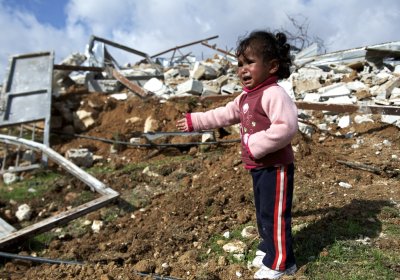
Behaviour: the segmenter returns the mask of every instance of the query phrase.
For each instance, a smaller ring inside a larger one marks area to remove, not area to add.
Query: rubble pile
[[[77,279],[136,279],[136,272],[161,278],[167,275],[181,279],[250,279],[255,269],[246,261],[252,257],[257,231],[255,227],[254,206],[248,171],[241,167],[240,145],[221,145],[227,143],[238,143],[239,132],[236,126],[216,131],[185,133],[174,131],[175,121],[183,112],[212,109],[233,99],[243,90],[236,76],[237,62],[231,54],[223,52],[203,61],[189,55],[168,59],[143,53],[100,38],[95,40],[128,50],[144,58],[139,63],[120,66],[105,49],[91,44],[86,54],[72,54],[53,68],[42,62],[52,60],[51,56],[31,58],[35,65],[40,64],[41,75],[50,77],[51,89],[47,90],[47,83],[39,83],[40,91],[31,82],[16,89],[4,84],[14,102],[16,94],[24,97],[34,93],[48,92],[52,102],[29,109],[44,110],[45,105],[51,105],[51,128],[53,136],[60,131],[73,137],[53,137],[51,143],[57,154],[44,145],[40,145],[52,161],[72,172],[55,180],[44,194],[17,201],[3,199],[0,203],[0,239],[13,243],[40,232],[48,231],[52,237],[40,253],[19,245],[11,248],[31,255],[38,254],[49,257],[51,261],[73,260],[82,262],[79,266],[37,265],[28,266],[12,261],[6,263],[0,272],[20,279],[28,277],[36,279],[63,277]],[[397,271],[393,267],[397,237],[391,232],[397,223],[400,193],[398,188],[399,168],[399,74],[397,42],[331,54],[314,53],[314,46],[293,55],[294,66],[290,78],[278,82],[298,105],[300,130],[292,142],[296,159],[296,176],[293,225],[300,262],[296,278],[313,277],[310,267],[321,261],[339,241],[365,243],[387,263],[384,277]],[[12,190],[14,182],[25,179],[40,157],[27,151],[14,162],[6,149],[11,166],[2,176],[6,189]],[[10,112],[27,113],[29,105],[38,103],[30,96],[29,102],[15,101],[16,108]],[[127,149],[127,144],[141,143],[143,135],[151,144],[144,149]],[[31,81],[32,67],[18,68],[19,74]],[[39,192],[43,182],[29,184],[28,192]],[[100,180],[82,172],[94,164],[99,167],[92,170]],[[347,273],[352,275],[366,267],[354,265],[356,270]],[[86,198],[88,189],[96,189],[96,194]],[[105,208],[118,195],[122,198]],[[353,263],[365,263],[365,259],[355,259]],[[7,146],[15,143],[5,136]],[[76,221],[65,227],[60,227],[72,219]],[[31,63],[22,57],[23,65]],[[21,146],[21,138],[14,142]],[[202,147],[210,148],[206,154]],[[201,139],[201,143],[192,140]]]
[[[229,96],[240,93],[242,88],[240,82],[236,76],[237,62],[232,55],[223,55],[215,54],[214,57],[201,61],[190,55],[185,57],[169,61],[164,58],[158,58],[154,64],[144,61],[118,70],[118,77],[114,71],[106,67],[104,71],[98,72],[89,71],[76,73],[62,79],[57,75],[58,86],[55,95],[59,97],[69,89],[73,80],[72,89],[92,93],[97,92],[118,100],[125,100],[134,96],[145,98],[151,97],[156,98],[163,102],[168,99],[191,95],[206,98],[210,96]],[[313,56],[306,50],[293,55],[294,67],[291,76],[287,79],[279,82],[296,102],[300,102],[328,104],[350,104],[362,107],[374,105],[383,106],[400,106],[400,67],[397,60],[392,60],[388,63],[384,63],[391,53],[388,49],[378,60],[379,56],[374,56],[373,60],[369,59],[368,52],[363,57],[359,55],[360,49],[355,49],[337,53]],[[56,100],[53,105],[56,109],[52,123],[57,128],[69,133],[81,132],[87,130],[95,124],[99,111],[103,108],[102,104],[74,104],[70,102],[60,102]],[[348,125],[351,120],[346,116],[347,122],[331,113],[318,125],[322,129],[332,123],[342,127]],[[380,121],[400,126],[400,115],[382,114]],[[350,61],[341,57],[343,53],[354,52],[358,54]],[[367,114],[357,118],[353,121],[360,122],[373,121]],[[399,43],[387,45],[392,49],[395,59],[398,52]],[[81,54],[74,54],[74,62],[83,63]],[[308,111],[304,110],[300,112],[303,119],[311,118]],[[96,60],[88,56],[90,61]],[[327,61],[326,57],[332,58]]]

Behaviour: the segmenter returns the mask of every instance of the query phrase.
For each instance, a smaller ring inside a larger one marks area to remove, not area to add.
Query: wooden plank
[[[45,232],[53,228],[66,224],[70,221],[82,216],[88,213],[96,210],[101,208],[105,205],[109,203],[119,196],[117,194],[113,194],[104,196],[81,205],[52,217],[46,219],[17,231],[10,233],[6,236],[0,237],[0,248],[2,248],[26,238]]]
[[[55,162],[61,167],[88,185],[92,191],[95,191],[99,193],[103,196],[74,208],[54,216],[32,225],[0,237],[0,248],[7,246],[12,243],[39,233],[45,232],[55,227],[65,224],[74,219],[93,211],[97,210],[118,197],[119,193],[108,187],[94,177],[87,173],[76,165],[69,161],[53,150],[43,144],[25,139],[7,135],[0,134],[0,141],[6,143],[16,145],[24,145],[32,149],[41,151]],[[2,223],[4,227],[8,226],[6,224]],[[9,231],[11,228],[8,227]]]
[[[353,113],[355,112],[365,114],[371,114],[392,115],[400,115],[400,106],[386,106],[370,105],[348,104],[339,104],[317,103],[312,103],[299,101],[295,101],[296,104],[299,109],[312,110],[328,111],[340,113]]]
[[[400,115],[400,106],[386,106],[374,105],[352,104],[338,104],[318,103],[314,103],[299,101],[295,101],[295,103],[299,109],[309,110],[324,111],[329,111],[339,113],[352,113],[369,114],[392,115]],[[238,95],[235,94],[233,95],[218,95],[212,96],[200,97],[200,100],[209,100],[214,102],[219,101],[232,99]],[[182,98],[180,97],[174,97],[171,99],[178,98]]]
[[[40,150],[44,153],[55,162],[68,172],[75,176],[89,186],[92,190],[104,195],[113,194],[118,193],[113,190],[89,174],[84,171],[73,163],[67,160],[62,156],[50,148],[40,143],[21,138],[16,137],[7,135],[0,134],[0,141],[14,145],[18,145],[22,144],[35,150]]]
[[[112,73],[113,77],[123,84],[125,86],[134,93],[135,93],[142,97],[146,97],[146,96],[150,95],[150,92],[144,89],[138,85],[132,82],[116,70],[114,69],[113,68]]]
[[[85,71],[100,72],[104,71],[104,69],[100,67],[84,66],[68,65],[54,64],[53,69],[55,70],[74,71]]]
[[[3,238],[1,237],[6,236],[11,233],[15,231],[16,231],[16,229],[1,218],[0,219],[0,238]]]

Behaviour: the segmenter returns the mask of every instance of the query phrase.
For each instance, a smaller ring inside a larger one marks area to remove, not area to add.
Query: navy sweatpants
[[[291,228],[291,212],[293,195],[294,175],[294,164],[285,166],[251,170],[255,203],[257,224],[259,233],[261,240],[258,249],[266,253],[266,255],[263,260],[264,265],[274,270],[285,270],[295,264],[295,259],[293,251]]]

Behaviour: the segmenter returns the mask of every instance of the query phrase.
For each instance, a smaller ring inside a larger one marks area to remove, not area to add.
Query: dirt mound
[[[213,102],[192,97],[169,100],[163,103],[155,99],[143,100],[135,96],[125,101],[118,101],[101,94],[82,95],[79,102],[98,102],[103,107],[95,125],[80,137],[53,136],[51,142],[54,149],[63,155],[68,149],[85,147],[104,159],[96,164],[101,168],[111,168],[112,172],[100,171],[94,175],[120,193],[122,197],[115,204],[87,215],[71,224],[80,229],[71,230],[72,225],[67,227],[68,234],[58,235],[43,245],[41,256],[52,259],[77,260],[85,265],[72,265],[40,264],[21,261],[10,261],[5,263],[1,276],[5,279],[153,279],[154,274],[184,279],[237,279],[239,274],[242,279],[250,279],[255,270],[247,267],[246,261],[237,261],[217,248],[230,240],[222,238],[225,232],[238,233],[246,226],[255,225],[255,219],[250,175],[241,165],[239,143],[203,146],[139,147],[113,144],[102,140],[128,141],[141,133],[148,118],[154,119],[153,128],[158,131],[176,131],[175,122],[184,112],[206,110],[226,103],[229,99]],[[368,211],[378,217],[381,209],[389,200],[399,201],[398,174],[400,162],[394,155],[400,155],[400,133],[397,127],[376,122],[366,124],[355,124],[345,130],[335,127],[328,131],[316,130],[311,139],[299,133],[293,141],[296,159],[294,215],[294,228],[299,228],[295,237],[299,271],[296,276],[304,275],[308,256],[301,256],[304,240],[315,234],[324,235],[338,223]],[[62,184],[76,186],[71,189],[58,187],[58,195],[65,198],[69,192],[79,193],[79,186],[68,180]],[[104,225],[98,234],[92,231],[86,221],[101,220]],[[237,139],[238,135],[228,129],[225,134],[218,131],[218,140]],[[326,240],[326,244],[314,246],[316,255],[335,240]],[[246,240],[248,250],[253,249],[258,239]],[[22,245],[17,248],[29,252],[29,247]],[[362,221],[367,229],[372,222]],[[161,139],[170,143],[172,139]],[[359,236],[346,236],[355,239]],[[143,172],[147,166],[149,172]]]

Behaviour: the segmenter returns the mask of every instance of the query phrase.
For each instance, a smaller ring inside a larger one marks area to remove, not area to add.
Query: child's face
[[[254,52],[248,49],[243,54],[238,57],[238,70],[237,72],[243,86],[249,89],[252,89],[263,82],[272,75],[278,70],[278,65],[275,59],[265,64],[262,56],[254,54]]]

